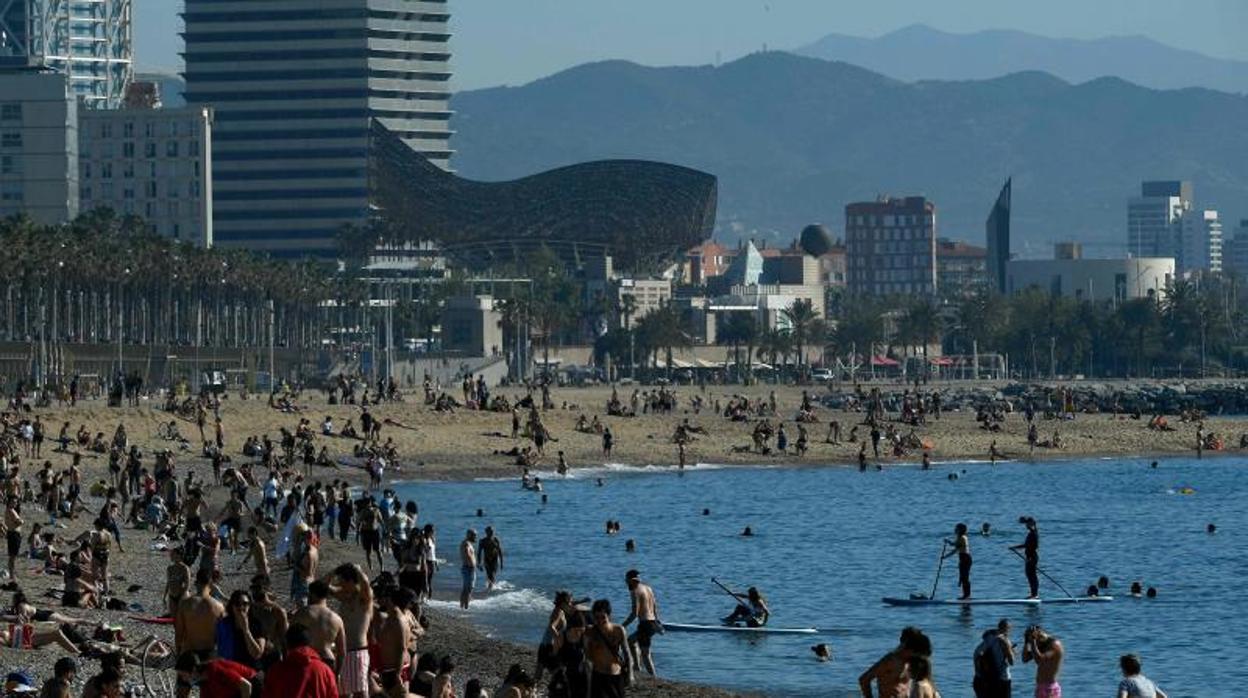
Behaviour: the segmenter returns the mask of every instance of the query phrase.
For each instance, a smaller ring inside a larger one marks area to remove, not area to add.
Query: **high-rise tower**
[[[0,0],[0,67],[44,66],[69,75],[71,95],[81,98],[87,108],[117,108],[123,100],[126,88],[133,77],[132,0]]]
[[[449,13],[446,0],[186,0],[184,16],[186,102],[214,108],[214,236],[217,246],[255,249],[279,256],[332,258],[336,253],[335,237],[345,224],[363,224],[368,220],[370,195],[368,165],[370,122],[375,119],[440,168],[450,167]]]

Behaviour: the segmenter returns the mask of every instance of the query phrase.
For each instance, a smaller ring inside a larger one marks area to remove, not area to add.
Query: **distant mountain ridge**
[[[1228,233],[1248,207],[1248,98],[1204,89],[1157,91],[1111,77],[1074,85],[1044,73],[1028,72],[980,81],[906,83],[851,65],[768,51],[719,66],[651,68],[616,60],[582,65],[520,87],[501,87],[460,93],[453,99],[454,167],[464,176],[485,179],[513,178],[557,166],[598,158],[649,158],[702,169],[720,176],[719,229],[724,240],[751,234],[788,242],[809,222],[825,222],[836,232],[843,230],[844,204],[881,194],[925,194],[937,202],[939,234],[983,244],[983,222],[1003,180],[1013,174],[1016,252],[1045,254],[1052,240],[1074,239],[1120,251],[1125,241],[1125,203],[1145,178],[1193,179],[1199,203],[1220,208]]]
[[[1077,84],[1105,76],[1114,76],[1142,86],[1160,89],[1199,87],[1237,93],[1248,93],[1248,62],[1215,58],[1197,52],[1174,48],[1142,36],[1121,36],[1087,39],[1051,38],[1014,30],[993,30],[964,34],[947,33],[919,23],[873,38],[830,34],[794,52],[811,57],[848,62],[901,80],[946,80],[986,79],[1023,71],[1040,70]]]

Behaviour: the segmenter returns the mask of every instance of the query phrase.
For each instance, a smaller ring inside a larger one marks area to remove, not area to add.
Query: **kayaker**
[[[741,601],[730,615],[721,619],[725,625],[734,625],[743,621],[750,627],[764,627],[769,619],[769,609],[765,599],[756,587],[749,587],[746,596],[731,592],[734,597]]]

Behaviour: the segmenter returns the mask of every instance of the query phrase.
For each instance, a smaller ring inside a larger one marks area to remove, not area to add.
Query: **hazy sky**
[[[649,65],[704,64],[730,60],[762,48],[783,49],[805,45],[829,33],[874,36],[914,23],[924,23],[945,31],[968,32],[986,29],[1016,29],[1054,37],[1092,38],[1109,35],[1141,34],[1176,47],[1220,57],[1248,60],[1248,0],[994,0],[448,0],[452,16],[453,88],[460,90],[503,84],[520,84],[586,61],[620,57]],[[180,21],[176,16],[182,0],[135,0],[137,58],[141,68],[180,68]]]

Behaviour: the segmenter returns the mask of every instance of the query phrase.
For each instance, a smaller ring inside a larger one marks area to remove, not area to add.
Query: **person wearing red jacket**
[[[291,625],[285,636],[287,650],[283,659],[268,669],[260,698],[338,698],[337,680],[333,670],[309,645],[307,629],[299,625]]]

